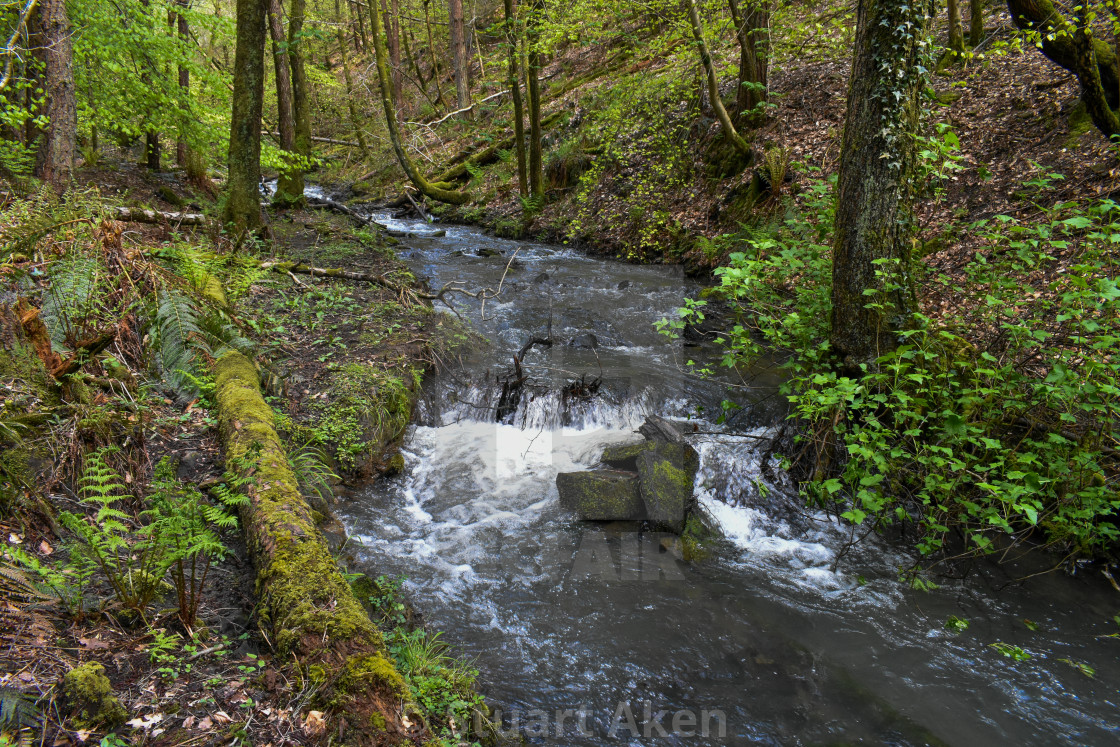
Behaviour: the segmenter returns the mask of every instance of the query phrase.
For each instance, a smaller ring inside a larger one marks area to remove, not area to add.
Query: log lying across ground
[[[240,511],[246,542],[256,568],[262,630],[266,631],[279,654],[293,660],[305,687],[316,687],[316,705],[329,713],[330,727],[317,734],[318,741],[368,745],[404,743],[408,740],[401,707],[408,697],[408,686],[387,656],[384,641],[342,575],[297,486],[297,481],[274,426],[273,413],[261,395],[257,371],[247,358],[234,351],[220,358],[214,366],[217,406],[228,469],[252,476],[246,491],[251,501]]]
[[[206,215],[194,213],[174,213],[136,208],[118,207],[115,212],[115,218],[122,221],[148,223],[172,223],[180,225],[206,225],[208,221]]]

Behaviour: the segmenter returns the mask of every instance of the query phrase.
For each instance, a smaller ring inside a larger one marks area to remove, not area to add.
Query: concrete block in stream
[[[638,455],[636,462],[640,491],[649,521],[658,529],[679,534],[683,530],[688,510],[691,506],[696,469],[687,464],[684,449],[691,451],[691,447],[662,443]]]
[[[639,488],[639,478],[637,473],[613,470],[595,470],[582,472],[558,473],[556,480],[560,501],[565,507],[577,513],[580,519],[594,521],[639,520],[645,518],[645,508]]]
[[[639,456],[648,452],[657,452],[694,477],[699,468],[699,455],[693,447],[686,443],[669,443],[661,441],[644,441],[634,444],[610,446],[604,449],[600,461],[604,464],[618,470],[636,471]]]

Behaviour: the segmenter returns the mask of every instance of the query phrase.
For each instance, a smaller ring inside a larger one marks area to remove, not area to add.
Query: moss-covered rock
[[[127,712],[112,692],[111,684],[107,677],[103,666],[99,663],[89,662],[76,667],[64,675],[62,682],[62,691],[65,703],[71,714],[71,723],[78,728],[111,728],[123,722],[127,717]]]
[[[575,512],[581,519],[597,521],[640,520],[645,518],[645,509],[639,489],[637,473],[615,470],[595,470],[584,472],[558,473],[556,482],[562,505]]]

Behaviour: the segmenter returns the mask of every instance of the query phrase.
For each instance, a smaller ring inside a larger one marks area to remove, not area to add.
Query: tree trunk
[[[760,107],[768,98],[768,61],[770,50],[769,30],[772,0],[748,0],[745,9],[740,9],[738,0],[728,0],[740,50],[739,82],[736,100],[737,115],[741,118],[748,117],[757,122],[763,113]]]
[[[306,0],[291,0],[291,9],[288,34],[288,55],[291,69],[292,101],[295,152],[303,159],[310,159],[312,139],[310,120],[309,87],[305,65],[305,43],[302,39]],[[291,205],[300,205],[304,203],[304,183],[303,166],[287,171],[285,175],[286,188],[283,201]]]
[[[518,32],[515,0],[504,0],[504,5],[508,51],[508,86],[512,95],[514,115],[514,126],[519,185],[519,192],[524,197],[528,196],[527,172],[524,135],[524,118],[518,57]]]
[[[1092,11],[1080,6],[1081,10],[1075,10],[1073,39],[1076,43],[1077,53],[1075,69],[1081,88],[1081,97],[1093,122],[1102,133],[1111,136],[1120,135],[1120,119],[1108,103],[1102,83],[1096,57],[1092,25]]]
[[[70,25],[64,0],[43,0],[40,10],[40,16],[44,47],[46,94],[45,111],[50,121],[38,154],[36,173],[57,189],[62,190],[71,182],[76,144],[77,120],[71,35]]]
[[[162,152],[160,139],[160,135],[158,131],[148,131],[145,136],[145,160],[146,166],[149,170],[157,172],[161,171],[161,156]]]
[[[748,157],[752,156],[751,147],[738,133],[720,97],[718,82],[710,54],[703,35],[703,30],[696,6],[695,0],[685,0],[687,10],[693,34],[706,76],[709,95],[711,100],[711,104],[723,129],[725,137],[739,152]]]
[[[435,52],[430,15],[430,0],[423,0],[425,16],[425,22],[428,44],[432,67],[432,80],[435,86],[438,101],[444,110],[448,109],[447,103],[444,99],[442,94],[438,63]]]
[[[453,60],[453,66],[456,89],[457,109],[466,109],[470,104],[470,95],[468,79],[468,70],[469,60],[465,44],[464,25],[462,0],[448,0],[451,55]],[[466,116],[471,117],[469,111]]]
[[[176,143],[176,163],[182,167],[186,167],[190,161],[187,142],[183,136],[183,129],[181,126]],[[190,71],[185,65],[178,65],[178,84],[184,101],[190,101]],[[178,37],[184,45],[189,37],[189,31],[188,20],[185,14],[181,12],[175,12],[175,24]],[[175,0],[177,6],[185,10],[188,6],[189,0]]]
[[[1077,36],[1069,21],[1051,0],[1008,0],[1008,8],[1013,20],[1019,28],[1026,29],[1033,28],[1039,33],[1042,53],[1049,59],[1065,69],[1076,74],[1079,54]],[[1118,56],[1110,45],[1101,40],[1091,39],[1099,77],[1107,104],[1113,109],[1120,105],[1120,77],[1117,66]]]
[[[530,129],[528,166],[530,193],[532,197],[544,200],[542,138],[539,75],[540,57],[536,48],[537,36],[537,19],[534,17],[543,4],[542,0],[532,0],[532,14],[527,38],[528,52],[526,76],[529,102],[529,117]]]
[[[247,231],[258,229],[262,224],[260,204],[260,176],[261,124],[263,103],[265,30],[268,0],[236,0],[236,46],[234,68],[234,85],[228,158],[227,198],[222,218],[224,224],[232,226],[232,234],[240,240]]]
[[[399,113],[404,111],[405,101],[403,94],[403,73],[401,51],[400,11],[399,0],[389,0],[389,10],[391,25],[388,39],[389,45],[390,60],[392,67],[392,76],[393,90]]]
[[[970,25],[969,42],[970,46],[975,47],[979,45],[983,40],[984,32],[984,23],[983,0],[970,0]]]
[[[471,198],[468,192],[445,189],[439,185],[429,183],[414,165],[404,148],[396,115],[396,110],[392,97],[392,88],[388,65],[388,54],[378,14],[374,13],[373,39],[380,92],[388,131],[394,151],[400,165],[409,179],[419,191],[432,199],[453,204],[463,204]]]
[[[283,25],[283,10],[280,0],[270,0],[268,19],[275,74],[277,107],[278,111],[277,122],[280,148],[287,153],[296,154],[292,99],[291,69]],[[279,175],[276,192],[276,202],[283,206],[290,202],[290,195],[299,194],[297,185],[292,184],[288,168],[283,168]]]
[[[361,51],[368,51],[369,46],[367,33],[366,32],[364,19],[359,3],[354,0],[347,0],[352,14],[357,20],[359,28],[359,38],[361,42]]]
[[[348,52],[344,33],[340,24],[337,30],[337,37],[340,54],[340,61],[343,68],[346,91],[346,99],[349,113],[362,156],[366,161],[370,160],[371,155],[367,146],[362,127],[362,122],[357,110],[356,101],[348,59]],[[336,0],[336,11],[341,18],[340,9]]]
[[[912,196],[909,182],[915,159],[913,133],[917,125],[920,53],[928,32],[933,3],[928,0],[910,5],[906,0],[859,0],[854,55],[848,90],[847,109],[840,157],[833,253],[832,324],[831,345],[847,371],[857,372],[861,364],[873,365],[876,358],[894,348],[899,320],[910,308],[909,240],[908,215]],[[891,63],[882,62],[889,53]]]
[[[947,0],[948,32],[948,49],[952,52],[962,55],[965,51],[965,47],[960,6],[960,0]]]

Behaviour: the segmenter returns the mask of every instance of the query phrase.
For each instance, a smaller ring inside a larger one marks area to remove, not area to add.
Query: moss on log
[[[407,686],[387,656],[383,640],[343,576],[297,487],[297,481],[274,425],[273,413],[261,395],[257,370],[241,353],[231,352],[219,359],[214,366],[218,417],[224,441],[227,467],[253,474],[247,490],[250,500],[241,515],[247,545],[257,570],[257,591],[260,598],[261,623],[280,655],[293,658],[302,676],[318,687],[317,701],[335,718],[322,738],[350,744],[390,744],[406,742],[399,705],[407,696]]]

